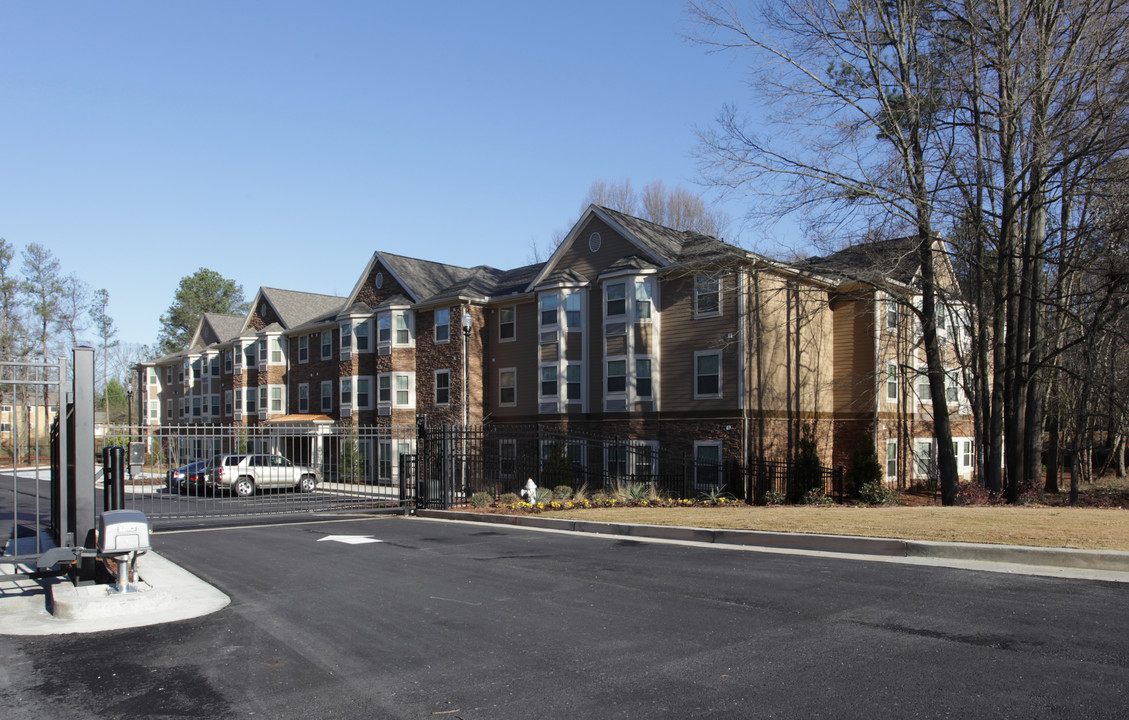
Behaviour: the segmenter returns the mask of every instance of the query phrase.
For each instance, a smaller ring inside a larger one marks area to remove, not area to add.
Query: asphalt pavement
[[[498,718],[1123,717],[1129,713],[1129,643],[1122,638],[1129,614],[1125,583],[943,567],[816,551],[777,550],[397,517],[154,533],[156,552],[230,597],[230,605],[208,615],[162,624],[81,635],[0,638],[0,696],[5,718],[173,717]]]

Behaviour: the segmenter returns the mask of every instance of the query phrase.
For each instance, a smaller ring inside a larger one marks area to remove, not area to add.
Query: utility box
[[[128,457],[131,478],[142,470],[145,462],[146,446],[145,442],[129,442],[129,459]]]
[[[150,550],[149,528],[147,519],[143,512],[135,510],[111,510],[103,512],[99,518],[98,531],[98,549],[101,554],[125,553]]]

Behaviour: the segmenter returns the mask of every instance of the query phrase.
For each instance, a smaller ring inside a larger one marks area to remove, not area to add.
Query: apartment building
[[[678,231],[595,205],[588,207],[548,262],[516,268],[460,267],[378,251],[371,256],[347,298],[261,288],[245,316],[205,315],[185,351],[138,365],[149,426],[220,426],[299,429],[405,427],[426,416],[428,424],[538,425],[621,440],[648,451],[568,459],[631,474],[664,452],[707,463],[729,459],[792,457],[802,434],[815,437],[824,464],[846,465],[866,433],[872,434],[890,479],[923,480],[932,474],[932,409],[917,380],[922,356],[913,318],[915,266],[906,241],[871,243],[800,263],[781,263],[698,233]],[[394,467],[394,454],[411,452],[409,444],[387,442],[362,452],[380,456],[380,467]],[[970,436],[967,405],[954,381],[953,427]],[[952,329],[962,325],[955,304],[947,313]]]

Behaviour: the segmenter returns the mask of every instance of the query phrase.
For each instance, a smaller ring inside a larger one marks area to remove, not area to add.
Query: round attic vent
[[[593,232],[590,236],[588,244],[590,251],[594,253],[600,250],[602,243],[602,238],[598,232]]]
[[[375,277],[375,285],[377,289],[382,288],[384,281],[384,277],[382,272],[378,272]]]

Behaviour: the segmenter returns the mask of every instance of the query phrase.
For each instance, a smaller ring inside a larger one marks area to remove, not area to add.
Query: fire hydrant
[[[537,486],[531,478],[529,478],[520,494],[531,504],[535,504],[537,500]]]

